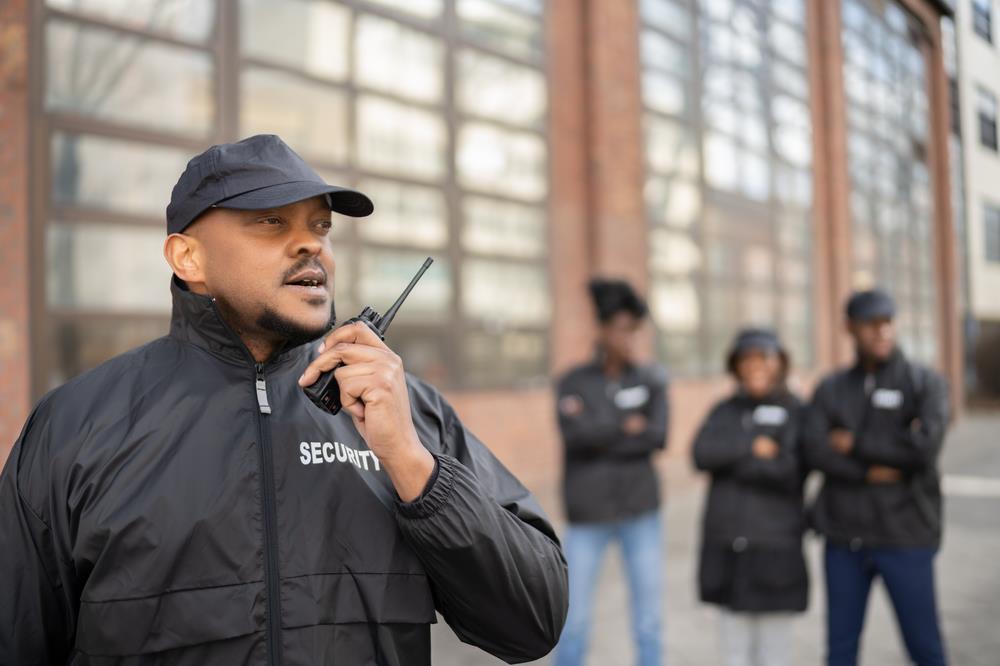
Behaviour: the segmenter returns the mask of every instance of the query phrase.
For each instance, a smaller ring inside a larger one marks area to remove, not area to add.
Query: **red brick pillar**
[[[5,461],[30,406],[30,377],[28,320],[29,316],[29,277],[28,254],[29,243],[28,194],[29,153],[28,126],[28,38],[29,0],[4,0],[0,5],[0,297],[0,424],[0,465]]]

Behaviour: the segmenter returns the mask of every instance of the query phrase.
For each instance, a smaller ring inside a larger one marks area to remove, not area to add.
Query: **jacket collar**
[[[242,340],[224,320],[213,298],[191,292],[175,275],[171,280],[172,308],[170,337],[192,344],[229,363],[244,366],[256,366],[256,362]],[[266,361],[265,365],[270,367],[283,365],[303,351],[306,345],[295,347],[285,347]]]
[[[881,375],[887,372],[890,372],[906,364],[907,360],[901,349],[897,346],[886,360],[876,364],[873,375]],[[852,369],[857,374],[862,376],[866,374],[866,370],[862,364],[859,354]]]

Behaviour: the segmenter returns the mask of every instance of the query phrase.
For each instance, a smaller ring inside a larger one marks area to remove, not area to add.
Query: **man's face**
[[[317,338],[328,329],[332,320],[334,263],[329,235],[331,227],[331,212],[323,197],[315,197],[274,209],[248,211],[219,208],[212,208],[183,233],[198,239],[202,252],[203,284],[190,285],[192,289],[214,297],[229,321],[243,333],[262,335],[271,339],[301,342]]]
[[[617,360],[628,362],[635,362],[638,348],[638,333],[643,321],[624,309],[614,314],[611,319],[601,325],[600,330],[600,342],[607,353]]]
[[[857,348],[862,357],[878,362],[888,361],[896,345],[896,331],[892,320],[888,318],[879,318],[868,321],[853,320],[848,322],[848,329],[854,340]]]

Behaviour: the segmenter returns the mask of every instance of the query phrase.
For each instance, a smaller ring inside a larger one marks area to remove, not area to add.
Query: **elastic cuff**
[[[397,499],[396,506],[399,514],[406,518],[413,519],[420,519],[427,518],[435,514],[450,499],[455,483],[455,471],[453,466],[460,463],[444,455],[435,455],[435,469],[430,478],[427,486],[418,498],[410,502],[404,502]]]

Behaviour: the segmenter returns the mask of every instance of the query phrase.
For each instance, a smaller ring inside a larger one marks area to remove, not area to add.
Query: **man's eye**
[[[331,220],[320,220],[315,223],[316,228],[324,232],[328,232],[333,229],[333,224]]]
[[[282,219],[277,217],[266,217],[259,220],[260,223],[268,225],[279,225],[283,223]]]

